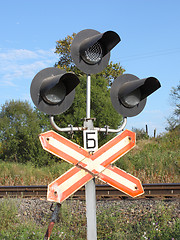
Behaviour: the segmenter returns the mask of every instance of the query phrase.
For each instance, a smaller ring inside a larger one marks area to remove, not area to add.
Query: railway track
[[[143,184],[144,191],[145,193],[137,198],[137,199],[144,198],[180,198],[180,183],[160,183],[158,184]],[[5,197],[15,197],[32,198],[36,197],[41,198],[46,198],[47,190],[47,186],[45,185],[39,185],[35,186],[0,186],[0,198]],[[97,199],[124,199],[129,197],[127,195],[112,187],[108,185],[96,185],[96,193]],[[74,199],[85,199],[85,187],[83,187],[75,193],[72,197]]]

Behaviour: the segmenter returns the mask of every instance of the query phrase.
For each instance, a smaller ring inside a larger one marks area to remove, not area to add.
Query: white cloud
[[[54,49],[46,50],[39,49],[34,51],[29,50],[25,49],[0,49],[0,86],[17,86],[19,81],[26,79],[32,79],[37,72],[44,68],[53,66],[57,60],[58,59],[57,55],[54,54]]]
[[[53,57],[55,56],[54,51],[54,49],[46,50],[39,49],[34,51],[29,50],[25,49],[4,49],[6,50],[0,49],[0,59],[3,60],[7,61],[11,61],[15,60],[16,61],[30,59],[35,59],[47,57]]]
[[[10,50],[5,50],[5,51],[0,53],[0,59],[3,61],[12,61],[16,60],[15,61],[28,59],[37,58],[37,53],[29,50],[23,49],[14,49]]]

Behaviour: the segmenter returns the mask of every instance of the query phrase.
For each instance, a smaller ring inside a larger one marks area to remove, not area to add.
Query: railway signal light
[[[120,42],[120,38],[118,34],[116,32],[112,31],[108,31],[104,33],[101,33],[95,30],[90,29],[86,29],[79,32],[75,37],[72,43],[71,48],[71,56],[76,66],[82,71],[87,74],[95,74],[101,72],[108,64],[110,57],[110,51]]]
[[[116,111],[125,117],[132,117],[138,115],[144,108],[146,104],[147,97],[150,95],[159,88],[161,87],[160,83],[157,78],[151,77],[141,79],[131,74],[126,74],[119,76],[113,83],[111,87],[111,92],[110,92],[112,104]]]
[[[37,73],[33,80],[32,79],[31,87],[30,91],[32,100],[36,107],[43,112],[49,115],[55,115],[60,114],[67,110],[72,104],[74,99],[75,93],[75,87],[79,84],[79,80],[77,76],[75,74],[71,73],[66,73],[65,70],[53,67],[49,67],[51,68],[46,68]]]

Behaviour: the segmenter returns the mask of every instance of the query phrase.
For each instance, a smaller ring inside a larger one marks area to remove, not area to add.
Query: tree
[[[22,163],[26,163],[28,160],[36,165],[42,165],[47,164],[50,158],[49,154],[47,154],[42,148],[38,136],[42,131],[41,125],[42,125],[40,120],[35,112],[27,101],[23,102],[24,101],[16,101],[12,100],[12,101],[7,102],[1,107],[0,116],[0,143],[1,147],[0,156],[1,159],[7,161],[16,161]]]
[[[180,83],[176,86],[178,87],[173,87],[171,91],[170,96],[172,100],[172,105],[174,106],[174,110],[172,116],[170,116],[167,120],[168,124],[168,128],[167,126],[166,130],[170,130],[170,131],[174,129],[175,128],[180,125]]]
[[[71,45],[74,38],[76,34],[74,33],[70,36],[68,35],[65,39],[57,41],[56,42],[56,48],[55,53],[58,54],[59,54],[60,58],[58,62],[54,65],[57,67],[59,66],[61,69],[62,67],[68,71],[68,70],[72,70],[72,69],[74,66],[71,56]]]

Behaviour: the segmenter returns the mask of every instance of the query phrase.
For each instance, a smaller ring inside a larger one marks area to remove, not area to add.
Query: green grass
[[[150,209],[149,211],[139,212],[132,218],[133,213],[131,204],[126,210],[121,209],[118,205],[109,206],[108,208],[100,207],[97,212],[97,222],[98,240],[142,240],[146,239],[155,240],[180,240],[180,221],[175,213],[176,209],[161,202],[155,206],[153,211]],[[10,199],[6,199],[0,202],[0,217],[1,221],[0,230],[0,240],[10,240],[19,239],[28,240],[43,239],[46,232],[49,221],[47,216],[47,222],[42,225],[38,225],[31,219],[21,220],[18,214],[17,205]],[[86,239],[86,217],[84,212],[79,208],[78,204],[75,210],[69,202],[62,205],[59,223],[56,223],[51,236],[51,240],[65,239],[66,240],[82,240]],[[134,204],[134,208],[136,209],[136,204]]]
[[[168,133],[160,137],[137,141],[137,144],[135,148],[116,162],[117,166],[134,175],[141,179],[142,183],[149,183],[180,182],[180,134],[179,130],[172,132]]]
[[[138,140],[135,148],[126,154],[115,163],[120,168],[137,177],[144,183],[157,183],[180,182],[180,132],[177,128],[177,130],[166,134],[161,137],[141,140]],[[44,185],[48,184],[68,170],[72,165],[63,161],[59,160],[47,166],[41,167],[34,167],[32,163],[22,164],[14,162],[5,162],[0,160],[0,185]]]
[[[155,213],[149,212],[150,213],[138,214],[135,219],[131,219],[125,214],[115,207],[115,208],[111,210],[111,214],[109,214],[109,208],[105,211],[103,210],[101,215],[98,216],[99,227],[98,228],[99,232],[101,233],[98,239],[106,239],[121,240],[126,239],[130,240],[150,239],[162,240],[175,239],[179,239],[180,235],[180,222],[178,218],[174,219],[173,216],[173,209],[164,207],[163,203],[156,207],[157,208]],[[126,210],[130,212],[132,211],[130,208]]]
[[[25,164],[10,162],[5,162],[0,160],[0,185],[8,185],[12,186],[21,185],[45,185],[49,183],[69,169],[70,166],[71,165],[63,161],[64,162],[60,163],[58,162],[49,166],[39,167],[39,168],[34,166],[30,163]]]

